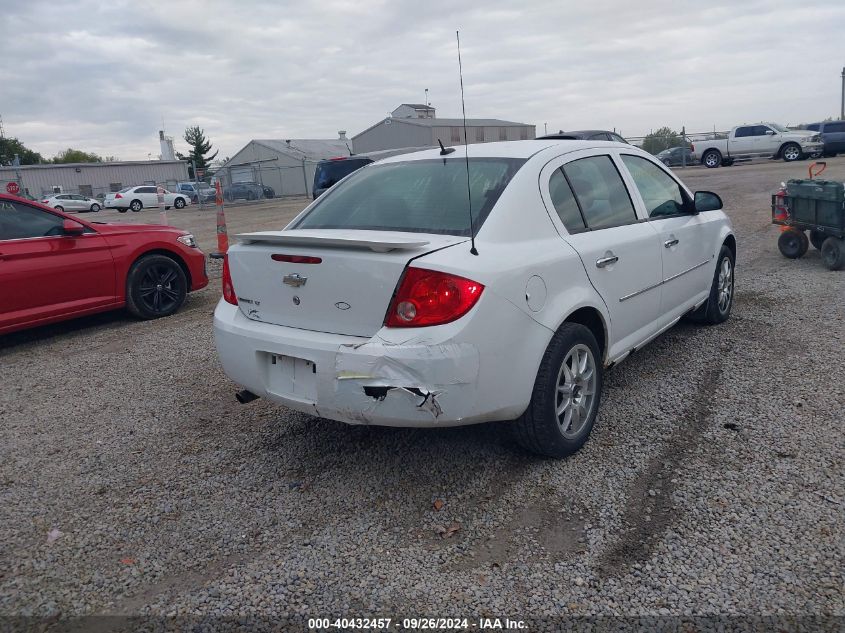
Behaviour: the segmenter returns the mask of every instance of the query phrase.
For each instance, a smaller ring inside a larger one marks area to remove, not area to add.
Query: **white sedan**
[[[534,140],[470,145],[467,151],[433,150],[381,160],[350,175],[311,204],[283,230],[239,235],[224,264],[223,296],[213,316],[216,344],[225,373],[247,389],[236,394],[242,402],[261,396],[300,411],[353,424],[429,427],[512,420],[520,443],[539,454],[560,457],[576,451],[586,441],[599,411],[603,372],[685,317],[711,325],[727,320],[732,307],[736,241],[718,195],[708,192],[691,193],[659,160],[633,146],[604,141]]]
[[[72,212],[99,212],[102,208],[100,202],[93,198],[77,194],[57,194],[41,199],[43,205],[44,204],[60,211]]]
[[[123,213],[130,209],[134,212],[138,212],[145,208],[158,208],[158,195],[156,186],[146,185],[124,188],[118,192],[107,194],[104,203],[107,208],[114,208]],[[181,209],[190,204],[190,197],[165,190],[164,195],[165,206],[168,210],[172,207]]]

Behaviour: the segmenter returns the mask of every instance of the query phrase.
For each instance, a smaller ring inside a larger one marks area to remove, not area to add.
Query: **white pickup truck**
[[[781,158],[785,161],[790,162],[815,154],[820,154],[823,150],[823,141],[817,132],[805,130],[790,130],[780,125],[772,123],[759,123],[733,127],[727,139],[714,139],[694,142],[694,151],[700,158],[702,164],[709,168],[732,164],[735,160],[749,160],[753,158]]]

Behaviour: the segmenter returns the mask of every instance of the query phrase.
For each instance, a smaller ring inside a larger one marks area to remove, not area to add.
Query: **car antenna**
[[[474,255],[478,255],[474,240],[474,228],[472,212],[471,192],[470,183],[468,151],[468,140],[466,124],[466,119],[463,82],[462,75],[462,65],[460,51],[460,45],[459,30],[456,30],[457,48],[458,54],[460,83],[462,104],[464,139],[467,182],[468,203],[471,239],[471,247],[470,252]]]
[[[451,147],[447,148],[443,145],[442,141],[438,138],[438,142],[440,146],[441,150],[439,154],[444,156],[449,154],[455,151],[455,148]]]

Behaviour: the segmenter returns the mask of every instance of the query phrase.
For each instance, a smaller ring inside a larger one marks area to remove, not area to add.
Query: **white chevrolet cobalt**
[[[393,157],[361,168],[327,191],[282,230],[239,235],[224,264],[223,296],[214,314],[216,345],[225,373],[246,388],[237,395],[242,402],[261,396],[303,412],[353,424],[429,427],[511,420],[520,443],[536,453],[560,458],[582,447],[599,412],[603,372],[686,316],[712,325],[727,320],[732,307],[736,242],[718,195],[706,191],[693,194],[656,158],[630,145],[605,141],[535,140],[469,145],[469,156],[449,148]]]

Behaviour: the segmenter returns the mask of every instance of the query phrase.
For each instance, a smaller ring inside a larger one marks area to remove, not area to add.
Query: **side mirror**
[[[64,219],[62,227],[62,234],[66,236],[78,236],[83,234],[85,227],[79,223],[69,219]]]
[[[766,135],[770,135],[771,136],[776,134],[775,131],[771,130],[767,130],[765,133]]]
[[[696,191],[694,197],[694,208],[696,213],[708,211],[721,210],[723,207],[723,203],[720,197],[715,193],[707,191]]]

